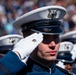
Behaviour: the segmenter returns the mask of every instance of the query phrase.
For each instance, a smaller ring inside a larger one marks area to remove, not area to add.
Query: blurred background
[[[76,0],[0,0],[0,36],[2,36],[8,34],[16,34],[17,33],[13,26],[13,21],[20,16],[27,12],[37,8],[40,7],[52,5],[59,5],[65,7],[67,9],[67,13],[62,21],[63,25],[62,23],[62,28],[64,29],[64,33],[74,30],[76,30]]]

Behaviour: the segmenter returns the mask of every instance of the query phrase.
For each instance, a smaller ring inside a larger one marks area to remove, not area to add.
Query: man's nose
[[[49,46],[55,46],[56,45],[55,41],[51,41],[49,44]]]

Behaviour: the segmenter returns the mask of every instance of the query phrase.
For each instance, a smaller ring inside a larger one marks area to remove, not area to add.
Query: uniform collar
[[[29,70],[32,69],[33,69],[39,72],[41,71],[50,72],[48,73],[53,74],[55,70],[55,62],[53,61],[49,67],[43,64],[38,61],[34,60],[33,58],[29,57],[27,63],[28,68],[29,66]]]

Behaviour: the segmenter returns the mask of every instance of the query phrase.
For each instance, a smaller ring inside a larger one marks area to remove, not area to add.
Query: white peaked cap
[[[16,44],[19,40],[23,38],[21,35],[17,34],[11,34],[9,35],[5,35],[0,37],[0,46],[8,45],[12,45]]]
[[[76,45],[75,43],[73,49],[70,53],[72,54],[72,59],[75,60],[76,58]]]
[[[57,13],[55,17],[55,18],[59,19],[58,20],[63,18],[66,13],[66,9],[64,7],[60,6],[52,5],[54,6],[49,6],[41,7],[26,13],[23,15],[19,17],[15,20],[13,24],[16,29],[20,29],[22,27],[20,26],[29,22],[34,21],[46,19],[50,19],[52,18],[47,15],[49,15],[51,10],[53,10],[57,11]],[[53,13],[53,12],[52,11],[52,13]]]
[[[68,41],[63,41],[65,42],[61,42],[60,45],[59,51],[71,51],[73,48],[73,43]]]

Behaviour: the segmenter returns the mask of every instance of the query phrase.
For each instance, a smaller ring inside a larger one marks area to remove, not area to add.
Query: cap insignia
[[[15,38],[9,38],[9,42],[10,44],[14,44],[15,42]]]
[[[56,17],[59,12],[58,10],[52,9],[53,10],[49,9],[48,10],[49,12],[47,17],[51,19],[52,20],[58,19]]]
[[[65,44],[64,47],[65,50],[69,50],[70,49],[70,45],[68,44],[69,45]]]

